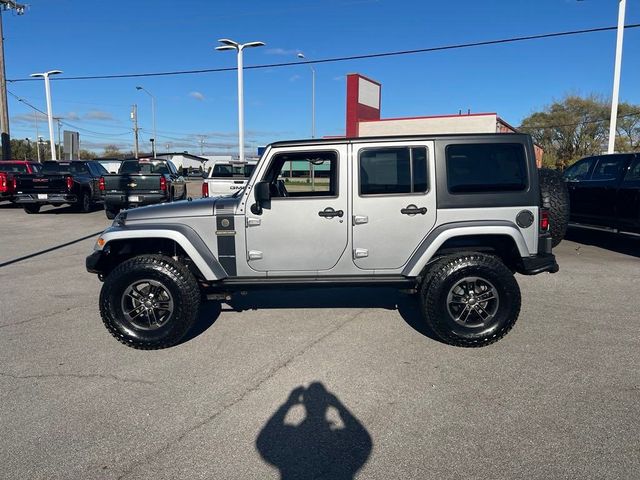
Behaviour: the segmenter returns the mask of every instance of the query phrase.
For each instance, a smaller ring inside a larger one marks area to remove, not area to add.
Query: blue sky
[[[295,61],[298,50],[314,59],[437,46],[550,32],[616,25],[617,0],[461,0],[445,2],[421,0],[323,0],[272,1],[196,0],[136,0],[121,4],[96,0],[30,0],[28,13],[19,17],[8,12],[3,15],[7,79],[18,79],[43,70],[60,69],[68,76],[168,71],[236,66],[234,53],[213,51],[219,37],[243,41],[263,40],[267,46],[245,52],[245,65],[252,65]],[[317,136],[344,134],[346,73],[358,72],[382,82],[382,117],[457,113],[459,109],[475,112],[496,112],[509,123],[517,126],[525,116],[568,93],[610,95],[615,44],[614,31],[577,36],[431,53],[317,65]],[[157,97],[158,149],[200,151],[196,134],[206,135],[205,153],[236,152],[237,119],[236,72],[131,79],[52,82],[54,113],[80,129],[82,146],[100,152],[105,144],[114,143],[129,149],[132,143],[130,105],[137,102],[144,149],[151,134],[150,98],[134,88],[140,83]],[[252,147],[285,138],[310,137],[311,77],[309,66],[297,66],[245,71],[245,123],[248,144]],[[640,28],[626,30],[620,100],[640,104]],[[36,137],[32,111],[10,95],[11,134],[15,138]],[[44,87],[40,81],[8,83],[8,90],[45,110]],[[628,1],[626,24],[640,23],[640,1]],[[46,124],[40,121],[40,135],[45,134]]]

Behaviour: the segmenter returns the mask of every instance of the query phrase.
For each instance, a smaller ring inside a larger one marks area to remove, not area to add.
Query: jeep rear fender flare
[[[200,237],[189,227],[185,225],[157,226],[145,226],[141,225],[124,229],[109,229],[100,236],[105,242],[102,249],[106,248],[110,242],[138,239],[150,240],[155,239],[167,239],[175,241],[185,252],[202,275],[208,281],[220,280],[228,276],[216,257],[212,253]]]
[[[458,237],[485,235],[503,235],[512,238],[516,246],[521,257],[528,257],[530,254],[525,239],[516,225],[507,221],[499,221],[491,222],[476,221],[472,222],[459,222],[441,225],[431,231],[416,250],[403,270],[402,274],[409,277],[417,277],[430,260],[431,260],[438,250],[447,240]]]

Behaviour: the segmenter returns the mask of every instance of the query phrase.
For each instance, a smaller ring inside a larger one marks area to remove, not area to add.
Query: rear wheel
[[[88,191],[83,191],[80,195],[77,206],[78,210],[83,213],[87,213],[91,212],[93,207],[93,203],[91,199],[91,195]]]
[[[466,347],[481,347],[495,342],[507,334],[517,320],[521,303],[520,290],[511,271],[497,258],[489,255],[477,253],[470,253],[448,256],[434,263],[428,282],[423,282],[421,289],[421,304],[426,323],[444,342],[452,345]]]
[[[539,179],[542,201],[542,205],[549,209],[550,224],[549,228],[552,238],[552,246],[555,247],[562,241],[566,233],[570,215],[570,206],[568,189],[559,171],[545,168],[539,170]]]
[[[28,214],[36,214],[40,211],[41,205],[37,204],[25,204],[23,207],[25,212]]]
[[[142,255],[125,261],[113,270],[106,278],[100,294],[100,309],[103,322],[110,333],[121,342],[130,347],[141,349],[159,349],[173,346],[181,340],[197,319],[200,305],[200,290],[194,277],[186,267],[170,258],[162,255]]]

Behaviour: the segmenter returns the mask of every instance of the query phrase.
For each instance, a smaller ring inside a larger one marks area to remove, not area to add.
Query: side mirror
[[[258,182],[254,185],[254,197],[257,203],[251,208],[253,213],[261,214],[263,208],[267,209],[271,209],[271,201],[270,186],[269,182],[262,181]]]

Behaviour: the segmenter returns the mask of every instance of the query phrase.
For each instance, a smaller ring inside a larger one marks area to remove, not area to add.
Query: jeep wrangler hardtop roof
[[[282,147],[312,145],[325,144],[340,144],[349,143],[354,144],[358,143],[383,142],[414,141],[414,140],[467,139],[497,138],[504,139],[524,140],[529,141],[531,137],[527,134],[521,133],[457,133],[455,134],[432,134],[380,136],[333,138],[311,139],[289,140],[276,141],[268,145],[270,147]]]

